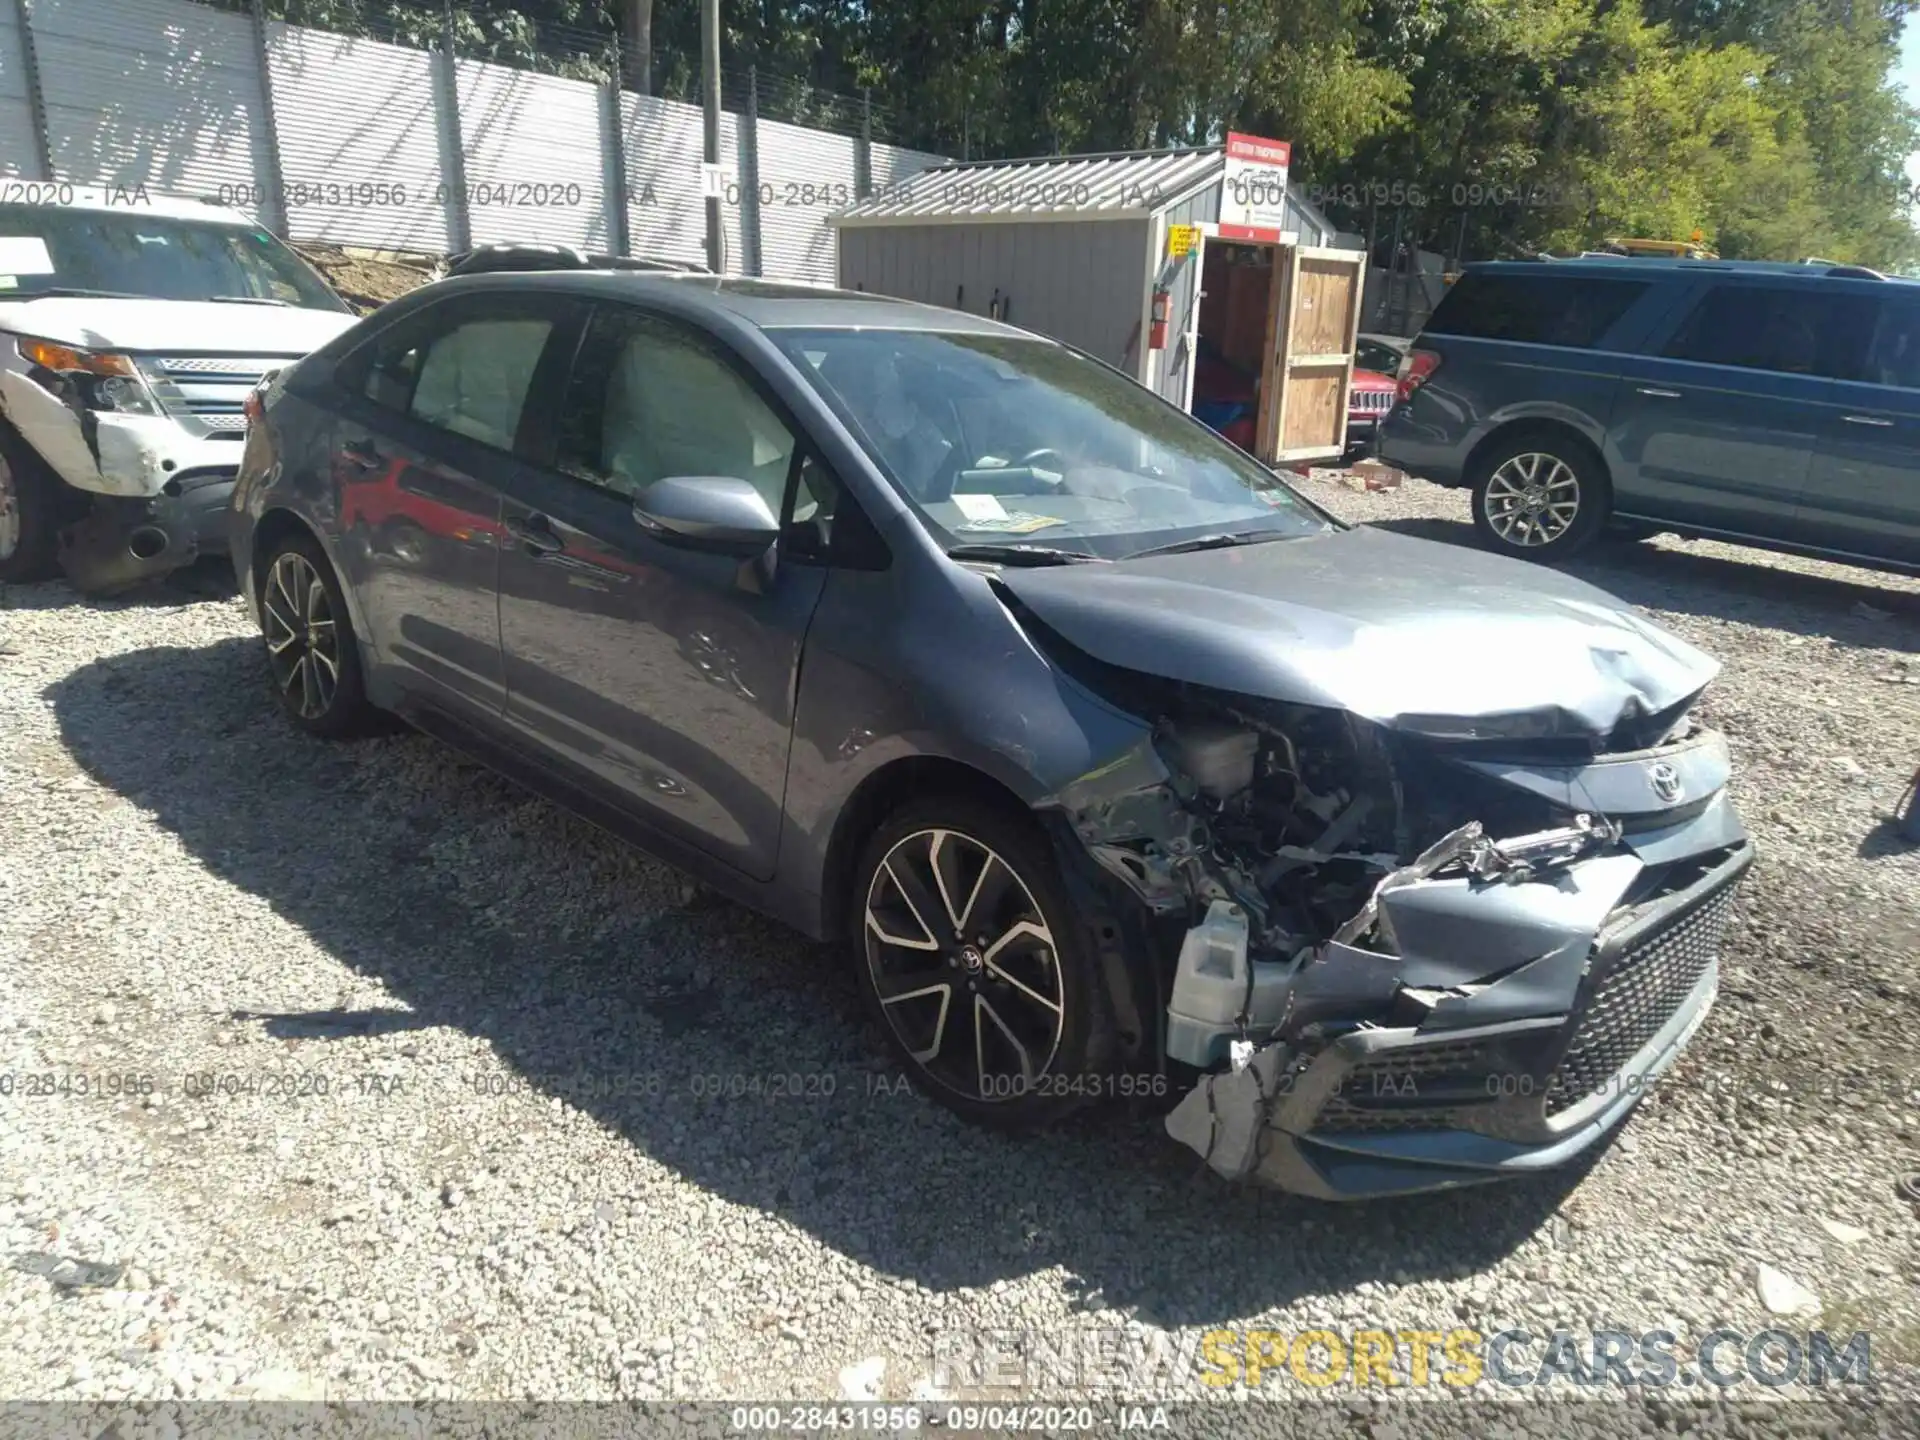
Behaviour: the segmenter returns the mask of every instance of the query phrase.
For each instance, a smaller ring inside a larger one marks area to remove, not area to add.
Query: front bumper
[[[143,499],[167,498],[169,487],[181,478],[213,472],[236,473],[242,450],[238,431],[198,434],[177,416],[89,411],[52,393],[24,370],[0,366],[0,411],[67,485],[92,494]]]
[[[1207,1077],[1168,1117],[1167,1128],[1230,1178],[1254,1178],[1306,1195],[1337,1200],[1441,1189],[1553,1168],[1583,1152],[1615,1128],[1677,1056],[1704,1018],[1717,990],[1719,944],[1733,896],[1754,855],[1721,795],[1714,801],[1715,850],[1663,871],[1662,884],[1641,895],[1647,868],[1632,854],[1599,855],[1540,880],[1514,885],[1429,880],[1395,893],[1395,927],[1407,954],[1391,959],[1333,946],[1317,967],[1326,993],[1367,985],[1369,967],[1393,966],[1394,976],[1374,976],[1383,993],[1404,984],[1441,997],[1414,1022],[1323,1027],[1320,1035],[1258,1049],[1243,1070]],[[1437,968],[1418,959],[1423,944],[1460,946],[1465,925],[1491,977],[1471,985],[1441,986]],[[1675,835],[1665,832],[1644,843],[1649,857],[1673,850]],[[1314,1004],[1314,976],[1303,976],[1301,1004]]]
[[[96,496],[87,515],[61,531],[59,557],[63,569],[76,588],[89,593],[111,593],[192,563],[203,554],[224,553],[228,545],[227,513],[237,470],[223,467],[170,476],[160,494],[149,497]]]

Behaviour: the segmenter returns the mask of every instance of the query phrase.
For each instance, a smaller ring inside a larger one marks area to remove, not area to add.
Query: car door
[[[1717,278],[1702,288],[1663,341],[1623,363],[1609,429],[1618,512],[1773,537],[1788,535],[1833,395],[1833,381],[1863,319],[1857,296],[1825,294],[1802,278],[1742,276],[1738,281]]]
[[[782,562],[777,550],[757,561],[693,549],[646,531],[634,517],[634,500],[651,483],[671,476],[729,476],[753,482],[776,515],[791,514],[791,492],[807,453],[796,426],[746,364],[719,340],[683,322],[628,306],[596,308],[567,383],[550,464],[516,478],[503,517],[515,540],[502,550],[500,616],[509,721],[551,761],[660,831],[708,852],[754,879],[771,878],[777,855],[801,645],[824,583],[820,567]]]
[[[1879,317],[1858,373],[1835,382],[1836,404],[1829,413],[1795,517],[1795,538],[1809,545],[1920,566],[1920,299],[1906,295],[1903,287],[1878,302]]]
[[[578,335],[564,306],[528,295],[484,294],[451,299],[405,317],[344,359],[336,373],[345,393],[333,431],[333,466],[344,569],[361,602],[382,667],[413,697],[497,715],[504,709],[505,689],[500,651],[497,600],[502,495],[525,463],[517,452],[541,416],[527,401],[542,360],[564,335]]]

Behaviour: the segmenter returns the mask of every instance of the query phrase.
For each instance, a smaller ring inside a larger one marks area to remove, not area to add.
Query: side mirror
[[[757,555],[769,549],[777,538],[780,524],[762,494],[747,480],[723,476],[672,476],[656,481],[637,496],[632,506],[636,523],[663,542],[739,556]]]

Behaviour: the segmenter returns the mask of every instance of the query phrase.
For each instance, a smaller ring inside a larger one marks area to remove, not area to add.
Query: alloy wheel
[[[1029,886],[1001,855],[958,830],[935,828],[912,832],[893,845],[870,878],[864,917],[865,950],[872,980],[889,1026],[929,1079],[971,1101],[1007,1102],[1032,1094],[1059,1051],[1067,1012],[1061,965],[1054,938]]]
[[[1566,534],[1573,525],[1581,503],[1580,483],[1573,469],[1558,457],[1542,452],[1524,452],[1507,459],[1491,474],[1482,501],[1487,521],[1500,539],[1518,547],[1533,548],[1552,543]]]
[[[287,704],[300,719],[313,720],[325,714],[333,702],[340,676],[338,632],[326,588],[312,563],[301,553],[289,550],[276,558],[268,573],[262,602],[263,629],[274,679]]]
[[[21,538],[22,526],[18,488],[11,468],[4,456],[0,456],[0,561],[9,558],[18,550]]]

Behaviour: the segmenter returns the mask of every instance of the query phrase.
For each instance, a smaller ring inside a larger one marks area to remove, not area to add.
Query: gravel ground
[[[1671,1328],[1689,1346],[1713,1326],[1872,1329],[1879,1377],[1920,1356],[1916,1211],[1895,1189],[1914,1157],[1920,860],[1885,817],[1920,756],[1920,582],[1718,544],[1613,545],[1578,566],[1726,661],[1705,711],[1732,739],[1737,797],[1763,852],[1729,941],[1722,1000],[1674,1077],[1583,1173],[1405,1202],[1336,1208],[1220,1184],[1144,1116],[1103,1114],[1041,1139],[972,1131],[898,1086],[839,958],[733,906],[689,893],[675,874],[416,735],[334,747],[298,736],[274,714],[240,603],[204,568],[137,599],[87,603],[57,584],[0,593],[0,1076],[0,1397],[820,1398],[961,1393],[984,1331],[1034,1329],[1084,1356],[1102,1340],[1174,1355],[1211,1329]],[[1344,516],[1458,541],[1468,533],[1460,497],[1417,482],[1380,495],[1306,482]],[[1770,1317],[1755,1280],[1765,1264],[1812,1292],[1799,1318]],[[1367,1391],[1311,1389],[1272,1371],[1258,1392],[1331,1398],[1316,1414],[1367,1413]],[[1190,1361],[1130,1390],[1205,1394]]]

